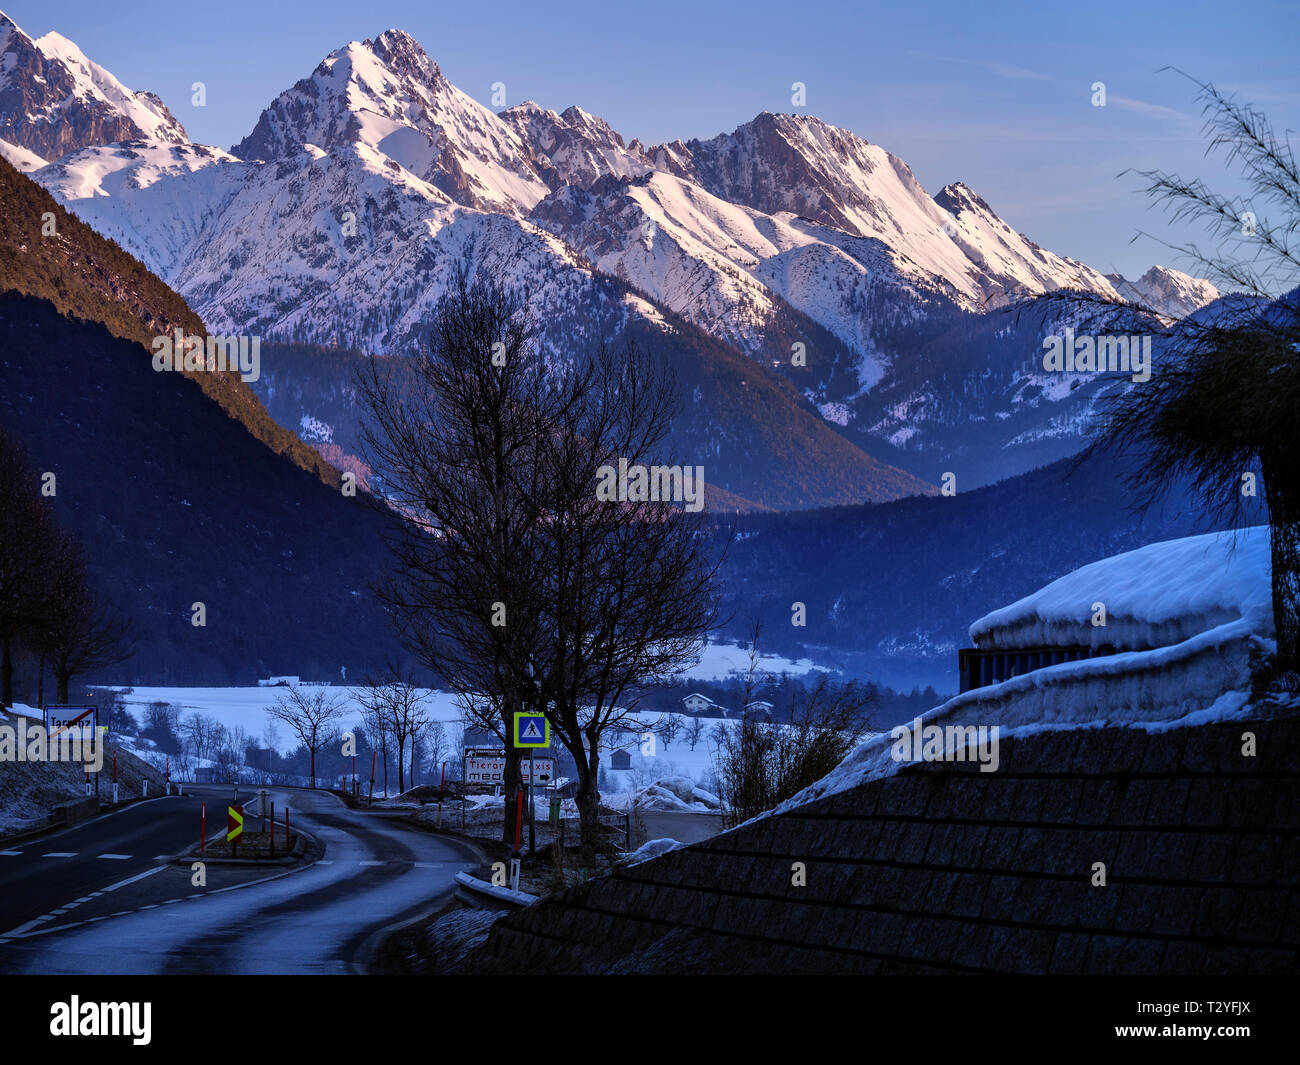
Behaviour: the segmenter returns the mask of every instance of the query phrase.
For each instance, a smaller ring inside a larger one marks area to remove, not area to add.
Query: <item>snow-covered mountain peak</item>
[[[529,145],[538,159],[554,167],[563,182],[585,188],[610,175],[620,178],[638,177],[654,169],[654,164],[638,144],[627,145],[620,134],[603,119],[575,105],[560,113],[544,108],[531,100],[502,112],[499,117],[514,129]]]
[[[985,200],[972,190],[965,182],[957,181],[947,185],[936,194],[934,198],[939,205],[950,212],[957,213],[964,209],[971,209],[993,214],[992,209]]]
[[[522,216],[548,192],[525,141],[493,112],[451,84],[417,42],[401,30],[388,30],[373,40],[350,43],[328,54],[312,74],[279,96],[263,113],[252,133],[231,150],[242,159],[292,159],[309,143],[326,152],[357,143],[374,149],[463,205]]]
[[[1134,283],[1117,274],[1106,276],[1111,280],[1120,296],[1130,302],[1170,318],[1183,318],[1219,298],[1221,293],[1210,281],[1196,278],[1177,270],[1160,265],[1154,265]]]
[[[411,35],[400,29],[392,28],[385,31],[372,41],[363,42],[362,47],[368,47],[391,71],[431,82],[442,79],[441,71],[418,42]]]
[[[52,160],[87,146],[140,138],[183,144],[189,140],[183,127],[155,94],[130,90],[102,67],[90,60],[77,45],[54,31],[34,39],[0,11],[0,139]]]

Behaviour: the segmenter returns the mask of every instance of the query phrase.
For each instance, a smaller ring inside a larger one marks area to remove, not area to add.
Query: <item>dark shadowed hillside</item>
[[[970,644],[966,632],[972,621],[1089,562],[1153,542],[1209,531],[1222,527],[1183,491],[1174,491],[1162,504],[1140,513],[1127,478],[1132,460],[1100,455],[1085,461],[1065,460],[994,485],[948,497],[915,498],[877,505],[738,517],[734,522],[735,538],[728,555],[724,587],[731,639],[744,639],[757,616],[763,621],[763,649],[807,656],[898,687],[933,684],[941,690],[956,691],[956,649]],[[801,628],[791,625],[793,602],[806,604],[807,625]]]
[[[340,680],[340,666],[354,677],[395,651],[389,629],[368,591],[384,556],[380,539],[390,518],[342,494],[263,445],[181,374],[155,373],[138,343],[114,337],[102,324],[66,319],[47,301],[11,293],[0,297],[0,421],[23,442],[36,469],[57,475],[56,517],[84,543],[97,583],[135,625],[137,655],[113,673],[115,681],[246,684],[274,672]],[[196,601],[206,604],[206,628],[191,625],[191,608]]]
[[[153,338],[179,327],[188,333],[207,334],[203,323],[186,301],[111,240],[106,239],[58,205],[49,193],[0,157],[0,292],[16,292],[48,299],[64,315],[104,325],[113,336],[132,340],[148,349]],[[317,452],[273,421],[249,386],[234,372],[199,372],[191,375],[211,398],[259,440],[332,485],[340,484],[339,474]],[[54,233],[46,236],[47,215],[53,215]],[[147,350],[138,356],[147,361]]]

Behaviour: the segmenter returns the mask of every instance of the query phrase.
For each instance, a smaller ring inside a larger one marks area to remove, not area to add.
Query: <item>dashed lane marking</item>
[[[58,858],[75,857],[78,852],[48,852],[41,856],[48,858]]]
[[[0,939],[11,937],[20,937],[25,933],[74,909],[88,901],[99,897],[106,892],[115,890],[163,870],[166,866],[158,866],[142,873],[90,894],[35,918],[23,925],[4,934]]]
[[[97,856],[101,859],[112,860],[129,860],[132,856],[130,855],[114,853],[104,853]]]

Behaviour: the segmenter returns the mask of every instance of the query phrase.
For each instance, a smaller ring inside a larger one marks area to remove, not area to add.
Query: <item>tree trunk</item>
[[[1274,516],[1270,532],[1270,541],[1273,572],[1272,581],[1272,595],[1277,647],[1277,666],[1280,671],[1300,671],[1300,521],[1280,520]]]
[[[384,793],[386,799],[388,796],[388,756],[386,732],[383,737],[383,757]]]
[[[1300,511],[1300,489],[1290,483],[1297,476],[1285,459],[1272,461],[1265,459],[1263,463],[1264,487],[1270,522],[1270,541],[1272,572],[1272,598],[1277,648],[1277,668],[1279,672],[1300,670]]]
[[[66,705],[69,701],[69,687],[71,674],[66,672],[56,672],[57,689],[57,693],[56,697],[59,704]]]
[[[315,750],[313,747],[310,752],[310,764],[311,786],[312,790],[316,788],[315,759]]]
[[[598,781],[599,755],[593,750],[583,766],[583,759],[576,759],[579,778],[579,784],[575,799],[579,814],[581,839],[584,849],[596,851],[603,845],[602,827],[600,822]]]
[[[518,797],[522,787],[522,777],[521,772],[522,752],[508,742],[505,747],[504,772],[504,798],[505,812],[502,842],[513,851],[515,843],[518,808]]]
[[[6,639],[0,652],[0,705],[10,708],[13,704],[13,666],[10,642]]]
[[[44,706],[45,657],[43,651],[39,657],[39,665],[37,695],[38,699],[37,704],[40,708]]]

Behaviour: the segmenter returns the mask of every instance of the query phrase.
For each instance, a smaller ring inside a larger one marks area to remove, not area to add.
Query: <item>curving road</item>
[[[229,788],[195,787],[193,796],[142,804],[61,833],[18,844],[0,854],[0,973],[344,973],[364,971],[370,954],[385,931],[427,913],[454,889],[454,875],[479,863],[466,845],[414,829],[378,814],[349,809],[336,795],[297,789],[269,789],[278,812],[289,803],[293,823],[326,844],[322,860],[290,871],[209,866],[206,887],[192,886],[189,870],[159,860],[179,830],[195,836],[198,799],[208,799],[210,831],[230,796]]]

